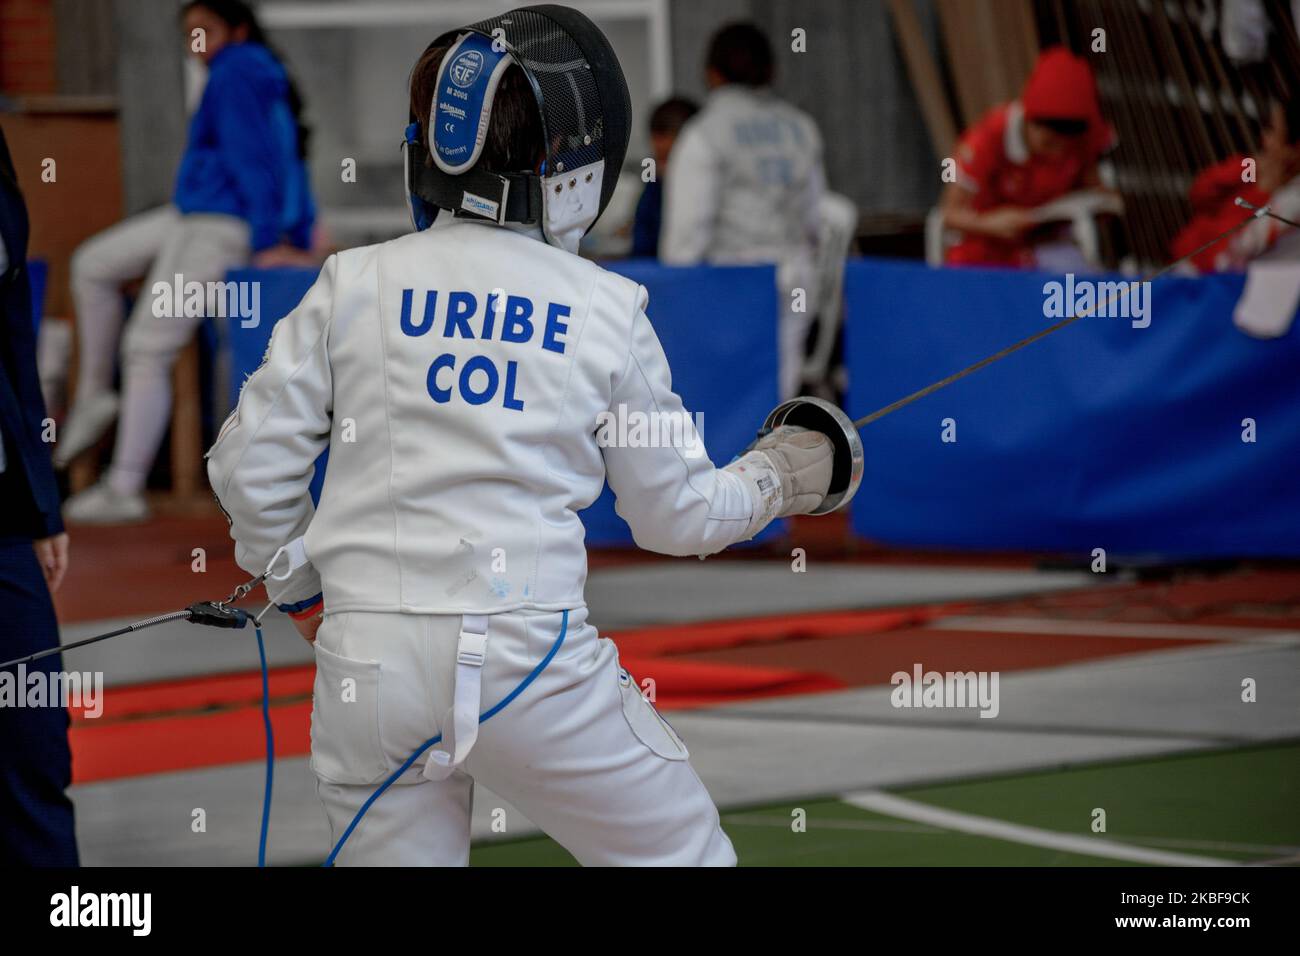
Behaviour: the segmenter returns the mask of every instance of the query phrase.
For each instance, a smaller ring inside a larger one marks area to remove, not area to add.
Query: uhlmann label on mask
[[[135,936],[148,936],[151,931],[151,893],[82,893],[77,885],[73,885],[68,893],[56,893],[51,898],[50,925],[56,927],[129,927]]]
[[[496,221],[499,215],[499,203],[467,192],[462,197],[461,208],[474,214],[489,217]]]

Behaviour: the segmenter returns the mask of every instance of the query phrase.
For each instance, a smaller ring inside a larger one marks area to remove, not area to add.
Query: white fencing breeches
[[[509,802],[586,865],[734,865],[736,857],[709,794],[688,761],[686,747],[620,667],[615,645],[586,623],[586,608],[569,611],[567,630],[555,656],[526,689],[479,727],[478,736],[462,765],[446,779],[433,780],[424,775],[427,753],[373,803],[336,858],[337,865],[466,865],[469,853],[472,790],[476,779]],[[312,718],[312,765],[336,843],[366,798],[423,743],[446,729],[453,698],[460,616],[347,612],[326,615],[316,640],[317,667]],[[520,611],[491,616],[481,677],[481,708],[485,713],[510,694],[548,654],[561,631],[561,613]],[[513,821],[502,820],[507,836]]]

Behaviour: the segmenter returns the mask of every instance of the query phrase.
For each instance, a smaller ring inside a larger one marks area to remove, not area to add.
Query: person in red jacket
[[[1195,179],[1189,193],[1193,216],[1171,242],[1170,253],[1176,258],[1188,255],[1246,218],[1250,212],[1236,205],[1238,196],[1255,206],[1282,203],[1300,204],[1300,97],[1293,97],[1286,103],[1277,102],[1272,105],[1268,122],[1261,132],[1261,147],[1257,158],[1235,155],[1205,169]],[[1199,252],[1190,260],[1199,272],[1241,269],[1253,258],[1272,247],[1286,226],[1267,217],[1244,229],[1228,242],[1214,245]],[[1278,213],[1294,218],[1293,211],[1279,208]]]
[[[1031,233],[1038,223],[1033,209],[1075,191],[1102,186],[1097,171],[1097,159],[1114,145],[1114,134],[1101,115],[1095,80],[1088,62],[1060,46],[1042,51],[1019,99],[993,108],[962,135],[956,151],[956,181],[947,186],[941,202],[945,228],[961,233],[961,239],[946,251],[946,264],[1031,267],[1036,263]]]

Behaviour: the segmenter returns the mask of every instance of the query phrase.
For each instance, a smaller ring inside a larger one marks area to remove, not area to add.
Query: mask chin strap
[[[544,222],[543,231],[548,243],[577,255],[580,242],[600,214],[600,201],[605,165],[604,160],[564,172],[556,172],[543,181]]]
[[[476,168],[460,175],[450,175],[426,163],[427,152],[421,145],[409,143],[405,144],[408,191],[410,195],[437,209],[451,210],[457,216],[500,223],[535,224],[543,218],[542,181],[534,172],[523,172],[500,174]],[[417,229],[426,228],[433,223],[431,215],[426,225],[421,225],[420,210],[413,217]]]
[[[408,198],[415,228],[421,230],[431,227],[439,210],[450,210],[458,217],[508,224],[540,225],[547,243],[576,254],[581,240],[597,217],[604,174],[604,162],[545,177],[529,172],[500,174],[476,168],[459,175],[450,175],[426,161],[428,152],[408,134],[407,141],[403,144]]]
[[[416,154],[428,155],[419,145],[419,124],[412,122],[406,129],[401,147],[405,192],[409,215],[416,231],[422,231],[432,226],[439,212],[438,208],[416,194],[413,171],[420,161]]]

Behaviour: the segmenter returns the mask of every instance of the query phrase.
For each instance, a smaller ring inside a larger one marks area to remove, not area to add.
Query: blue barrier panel
[[[258,312],[256,325],[244,328],[243,320],[231,319],[227,323],[231,354],[231,369],[229,378],[230,402],[232,407],[236,404],[245,379],[260,365],[276,323],[296,307],[319,274],[319,269],[296,268],[287,267],[266,270],[250,268],[235,269],[227,273],[227,281],[255,283],[258,291]]]
[[[611,263],[609,268],[645,286],[650,296],[647,308],[672,370],[674,390],[681,396],[687,409],[702,419],[702,434],[711,458],[718,465],[726,464],[752,440],[767,414],[779,402],[775,274],[772,266],[672,268],[648,260]],[[615,513],[612,493],[607,486],[598,500],[581,514],[590,545],[632,545],[630,529]],[[777,522],[755,539],[759,542],[780,533],[783,522]]]
[[[674,387],[692,413],[702,416],[703,437],[714,463],[723,464],[746,446],[778,399],[778,379],[775,275],[772,266],[668,268],[651,261],[627,261],[610,264],[612,269],[645,286],[651,298],[647,309],[671,365]],[[275,323],[297,305],[318,274],[316,269],[239,270],[228,273],[231,281],[257,281],[260,285],[260,322],[252,329],[230,322],[232,405],[244,380],[260,363]],[[600,498],[581,514],[590,545],[631,545],[631,532],[614,511],[612,495],[607,487]],[[312,495],[318,499],[323,464],[319,464]],[[781,532],[779,521],[758,539]]]
[[[866,460],[864,483],[851,507],[854,531],[875,540],[900,545],[1146,554],[1173,557],[1300,556],[1300,328],[1270,342],[1253,339],[1234,328],[1230,315],[1244,283],[1241,275],[1162,279],[1151,287],[1150,327],[1135,329],[1129,319],[1091,316],[863,429]],[[859,259],[846,271],[846,350],[851,382],[850,413],[857,418],[1055,322],[1044,314],[1044,284],[1063,277],[988,269],[937,270],[911,263]],[[955,420],[956,442],[941,442],[942,419]],[[1257,441],[1243,442],[1244,418],[1256,421]]]
[[[244,381],[260,365],[276,323],[296,307],[317,277],[319,269],[286,267],[266,270],[250,268],[235,269],[227,273],[227,281],[255,283],[258,293],[256,323],[247,328],[241,319],[228,319],[226,329],[230,350],[229,392],[231,409],[236,406]],[[319,502],[328,456],[328,449],[316,461],[314,475],[309,488],[313,503]]]

